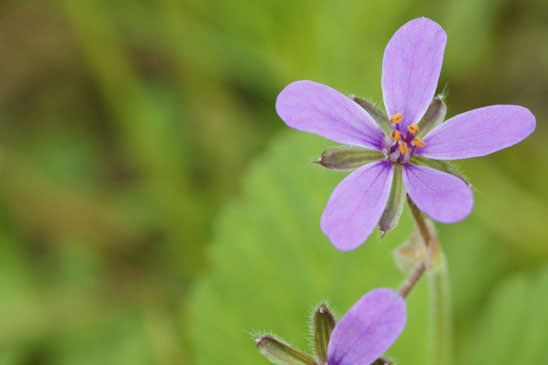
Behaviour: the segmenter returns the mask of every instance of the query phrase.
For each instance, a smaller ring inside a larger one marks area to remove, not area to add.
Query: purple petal
[[[379,161],[361,167],[350,174],[336,187],[329,200],[321,218],[321,229],[328,236],[335,247],[342,252],[354,249],[362,244],[372,232],[379,220],[384,210],[391,189],[393,170],[391,163],[387,161]]]
[[[289,126],[298,130],[314,133],[340,143],[359,146],[370,149],[382,149],[384,145],[384,134],[367,112],[350,98],[327,86],[319,83],[304,80],[291,83],[282,90],[278,96],[276,103],[276,110],[281,119]]]
[[[459,221],[463,219],[471,213],[474,203],[473,194],[469,186],[461,179],[450,174],[438,170],[423,166],[419,166],[412,164],[405,164],[403,171],[403,181],[408,194],[412,200],[418,207],[422,211],[433,219],[443,223],[451,223]]]
[[[508,147],[520,142],[532,133],[536,124],[534,115],[528,109],[521,106],[509,105],[494,105],[476,109],[457,115],[434,129],[424,137],[425,147],[421,149],[417,149],[415,153],[428,158],[450,160],[483,156]]]
[[[384,103],[389,116],[399,113],[403,115],[403,128],[409,124],[418,122],[427,109],[432,100],[437,87],[438,80],[442,64],[444,51],[447,39],[445,31],[435,22],[427,18],[419,18],[410,21],[404,25],[396,32],[387,45],[384,53],[382,75],[382,86]]]
[[[405,325],[406,319],[406,305],[404,299],[392,289],[378,288],[367,293],[351,307],[349,311],[344,315],[336,325],[331,335],[328,347],[328,365],[345,365],[370,364],[383,354],[391,346],[401,333]]]

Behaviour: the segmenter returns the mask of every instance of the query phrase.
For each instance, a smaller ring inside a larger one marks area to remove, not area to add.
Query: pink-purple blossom
[[[374,362],[384,363],[386,360],[380,357],[392,346],[403,330],[406,322],[406,304],[404,298],[392,289],[384,288],[375,288],[364,295],[346,312],[336,325],[334,318],[324,303],[316,311],[314,317],[313,337],[316,356],[315,358],[293,347],[271,335],[259,336],[255,338],[258,350],[270,361],[277,364],[314,364],[343,365],[370,364]]]
[[[399,336],[403,330],[406,320],[406,305],[404,299],[397,293],[391,289],[383,288],[378,288],[368,292],[352,306],[348,312],[341,318],[334,328],[329,339],[327,358],[329,365],[345,365],[370,364],[383,355]]]
[[[474,203],[472,189],[463,179],[443,171],[414,163],[417,158],[440,160],[455,160],[483,156],[511,146],[525,139],[535,128],[535,116],[525,107],[513,105],[496,105],[479,108],[458,115],[437,126],[421,138],[417,134],[421,126],[420,122],[434,98],[442,63],[447,37],[440,25],[426,17],[409,21],[398,30],[385,48],[381,80],[386,117],[392,123],[383,131],[374,117],[349,97],[325,85],[310,81],[296,81],[285,87],[276,100],[276,111],[288,126],[303,131],[314,133],[339,143],[382,152],[378,161],[369,162],[356,169],[336,187],[328,202],[321,219],[321,228],[337,249],[344,251],[356,248],[365,241],[383,216],[393,184],[394,170],[400,168],[405,190],[413,202],[426,214],[436,221],[447,223],[460,221],[470,214]]]

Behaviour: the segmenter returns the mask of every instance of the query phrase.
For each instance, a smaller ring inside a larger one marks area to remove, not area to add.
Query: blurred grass
[[[548,155],[543,151],[548,109],[548,4],[542,0],[418,1],[230,1],[164,0],[152,1],[61,0],[53,2],[7,0],[0,3],[0,238],[0,364],[101,363],[184,363],[190,360],[183,320],[189,287],[209,270],[205,250],[211,238],[211,228],[223,203],[238,195],[245,170],[283,126],[273,110],[275,96],[284,85],[296,79],[312,79],[380,102],[380,66],[385,42],[404,21],[417,16],[430,16],[447,29],[449,39],[440,85],[449,87],[449,115],[453,115],[475,107],[497,103],[523,104],[537,115],[537,132],[524,143],[490,157],[461,163],[477,189],[475,211],[466,224],[443,227],[450,266],[453,257],[488,266],[481,277],[471,278],[478,286],[463,287],[456,314],[460,326],[473,326],[475,310],[503,279],[517,273],[534,271],[548,259],[548,232],[544,224],[548,216]],[[457,291],[467,273],[461,267],[451,278]]]

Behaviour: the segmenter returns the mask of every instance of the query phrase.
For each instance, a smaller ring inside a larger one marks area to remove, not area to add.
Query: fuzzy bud
[[[327,364],[327,352],[329,340],[336,323],[335,319],[325,304],[321,304],[315,312],[313,317],[314,345],[315,351],[320,364]]]
[[[339,147],[330,148],[324,151],[319,159],[314,162],[316,162],[327,168],[340,171],[346,171],[355,169],[368,163],[377,161],[384,158],[383,152],[376,150],[367,150],[359,147],[351,146],[341,146]]]
[[[379,109],[371,103],[365,100],[355,96],[352,99],[358,104],[372,117],[379,127],[383,130],[386,135],[389,135],[393,128],[390,121],[385,113]]]
[[[447,106],[441,97],[437,95],[433,100],[419,124],[420,126],[420,131],[418,134],[419,137],[425,136],[427,133],[440,124],[444,121],[447,110]]]
[[[257,349],[271,362],[275,364],[307,365],[314,365],[316,364],[313,358],[306,354],[300,351],[295,349],[272,336],[261,336],[256,338]]]

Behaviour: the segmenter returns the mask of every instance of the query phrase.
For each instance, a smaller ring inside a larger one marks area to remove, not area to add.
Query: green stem
[[[449,281],[446,261],[443,253],[435,236],[431,232],[421,212],[407,195],[407,201],[417,226],[425,244],[427,252],[426,262],[420,262],[414,273],[417,274],[413,279],[413,285],[406,292],[403,287],[402,290],[406,295],[422,275],[426,271],[428,274],[429,291],[430,303],[430,341],[429,364],[436,365],[450,365],[452,362],[452,328],[450,294]],[[421,270],[421,264],[426,265],[426,270]]]
[[[429,272],[428,278],[430,302],[430,321],[431,331],[429,363],[433,365],[450,365],[452,362],[452,326],[451,313],[450,292],[448,272],[446,262],[444,255],[440,251],[439,265]]]
[[[426,270],[426,264],[425,259],[417,264],[408,277],[402,286],[399,290],[399,294],[405,299],[409,293],[414,287],[418,281],[422,276]]]
[[[432,237],[425,221],[420,210],[413,202],[407,194],[407,201],[411,211],[416,224],[423,239],[424,243],[426,247],[430,247]]]

